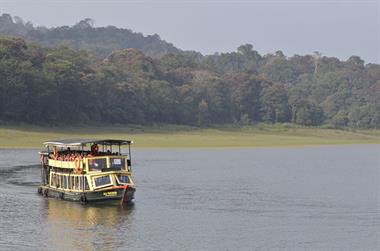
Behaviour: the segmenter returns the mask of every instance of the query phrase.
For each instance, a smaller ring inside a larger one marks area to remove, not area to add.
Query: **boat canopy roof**
[[[49,141],[42,143],[45,145],[49,145],[61,147],[73,147],[84,146],[88,144],[110,145],[128,145],[134,142],[128,140],[108,139],[99,140],[97,139],[64,139],[62,140],[57,140]]]

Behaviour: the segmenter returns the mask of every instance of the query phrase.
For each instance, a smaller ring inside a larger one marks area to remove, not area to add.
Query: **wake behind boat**
[[[116,140],[112,139],[102,140],[80,139],[82,140],[67,140],[49,141],[44,143],[46,151],[40,151],[41,169],[41,184],[38,189],[39,194],[48,197],[55,197],[60,199],[85,203],[99,201],[120,200],[123,205],[129,202],[134,198],[135,185],[132,179],[131,148],[131,141],[127,140]],[[128,147],[128,153],[124,154],[121,153],[123,145]]]

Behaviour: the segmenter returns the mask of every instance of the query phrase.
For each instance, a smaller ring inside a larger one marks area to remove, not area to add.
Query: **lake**
[[[349,146],[335,146],[280,148],[208,149],[155,150],[149,149],[135,149],[133,153],[134,177],[137,187],[134,205],[124,208],[118,205],[85,205],[38,196],[37,189],[39,182],[38,149],[13,150],[0,149],[0,250],[380,250],[380,145],[353,145]]]

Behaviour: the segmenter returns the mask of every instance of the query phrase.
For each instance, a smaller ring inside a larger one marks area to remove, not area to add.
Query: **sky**
[[[272,53],[280,49],[287,56],[311,54],[315,51],[320,51],[322,55],[337,57],[342,60],[346,60],[353,55],[360,56],[367,63],[380,63],[380,0],[266,0],[222,0],[218,1],[206,0],[158,0],[154,1],[110,0],[48,0],[0,0],[0,13],[6,13],[20,17],[25,21],[30,21],[35,25],[53,26],[72,25],[86,18],[92,18],[95,22],[95,26],[105,26],[112,25],[122,28],[127,28],[145,35],[157,34],[163,39],[181,49],[198,51],[205,55],[210,54],[235,51],[238,46],[249,43],[261,54]]]

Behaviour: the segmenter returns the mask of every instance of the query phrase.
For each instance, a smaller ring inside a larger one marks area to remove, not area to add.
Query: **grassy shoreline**
[[[358,130],[355,132],[339,130],[307,127],[300,127],[293,125],[286,124],[280,125],[260,125],[242,127],[230,126],[226,126],[202,129],[194,127],[170,125],[145,127],[146,126],[131,125],[127,127],[117,126],[85,127],[49,127],[27,126],[0,126],[0,148],[38,148],[42,146],[42,142],[53,139],[74,138],[114,138],[131,139],[135,142],[134,146],[141,148],[196,148],[245,147],[276,147],[299,146],[322,145],[351,144],[380,144],[380,130]]]

